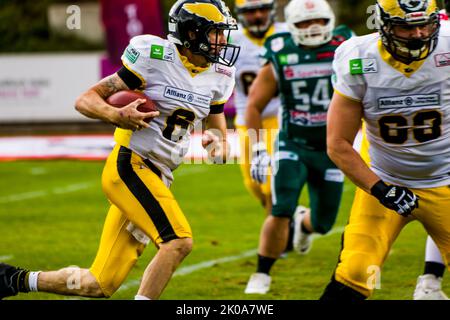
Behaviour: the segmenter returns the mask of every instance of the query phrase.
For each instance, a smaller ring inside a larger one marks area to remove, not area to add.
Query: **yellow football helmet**
[[[236,20],[231,15],[229,9],[222,0],[178,0],[170,9],[169,14],[168,31],[169,29],[168,40],[178,45],[183,46],[195,54],[202,55],[212,62],[228,66],[232,66],[236,61],[240,51],[240,47],[230,43],[230,31],[238,28]],[[227,44],[218,44],[219,34],[221,31],[226,32]],[[211,42],[208,35],[211,31],[215,31],[215,41]]]
[[[377,0],[376,12],[377,16],[378,27],[384,45],[394,58],[407,64],[427,58],[433,52],[437,45],[440,26],[439,10],[435,0]],[[428,36],[419,38],[407,38],[396,35],[395,30],[396,25],[406,29],[418,27],[427,27]]]
[[[256,37],[262,38],[273,23],[275,18],[275,0],[235,0],[235,10],[238,19],[242,26],[247,29],[250,33]],[[269,9],[270,13],[266,22],[261,19],[257,19],[253,21],[248,21],[245,17],[245,13],[252,10],[256,10],[257,9]]]

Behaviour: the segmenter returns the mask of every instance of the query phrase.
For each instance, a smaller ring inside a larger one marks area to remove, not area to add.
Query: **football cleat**
[[[438,278],[432,274],[425,274],[418,277],[416,287],[413,296],[414,300],[449,300],[445,293],[441,290],[441,286],[442,278]]]
[[[303,255],[307,254],[310,251],[312,243],[312,234],[307,234],[302,231],[302,222],[306,214],[310,209],[303,206],[298,206],[294,214],[294,222],[295,224],[294,229],[293,246],[295,251],[300,254]]]
[[[245,290],[245,294],[265,294],[270,290],[271,278],[272,277],[267,274],[263,273],[256,273],[252,274],[247,284],[247,286]]]
[[[4,263],[0,263],[0,300],[6,297],[10,296],[14,296],[18,294],[19,290],[19,285],[24,281],[18,281],[23,279],[28,271],[23,269],[14,267],[10,265]]]

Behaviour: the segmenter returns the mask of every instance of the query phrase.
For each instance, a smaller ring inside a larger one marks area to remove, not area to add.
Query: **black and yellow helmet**
[[[437,45],[440,26],[439,15],[439,10],[435,0],[377,0],[377,4],[376,8],[378,27],[384,45],[394,58],[408,64],[414,61],[422,60],[426,58],[433,52]],[[425,38],[403,38],[396,35],[393,30],[395,26],[409,27],[426,26],[427,24],[430,28],[430,34]]]
[[[205,56],[209,61],[232,67],[239,55],[240,47],[235,45],[229,44],[230,36],[230,31],[238,29],[236,20],[232,17],[229,9],[222,0],[179,0],[170,8],[168,27],[169,32],[168,39],[174,43],[185,47],[195,54],[199,54]],[[222,30],[226,32],[227,44],[219,44],[219,32]],[[210,31],[215,31],[216,35],[215,42],[210,42],[208,35]]]

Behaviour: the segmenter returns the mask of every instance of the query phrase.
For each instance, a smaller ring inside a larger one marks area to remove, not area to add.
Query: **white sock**
[[[151,300],[151,299],[145,296],[141,295],[136,295],[134,299],[135,300]]]
[[[39,273],[42,271],[38,271],[36,272],[30,272],[29,275],[28,282],[29,290],[33,292],[37,292],[38,290],[38,279]]]
[[[434,262],[442,264],[444,264],[442,256],[437,246],[430,236],[429,235],[427,239],[426,246],[425,261],[428,262]]]

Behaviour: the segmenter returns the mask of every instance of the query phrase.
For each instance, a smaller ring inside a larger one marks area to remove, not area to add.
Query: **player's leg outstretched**
[[[0,299],[11,296],[15,296],[20,292],[24,293],[40,291],[65,295],[74,295],[99,298],[105,296],[95,278],[88,269],[83,269],[71,267],[58,270],[59,271],[39,272],[33,272],[6,264],[0,262]],[[72,283],[75,276],[79,283]]]

